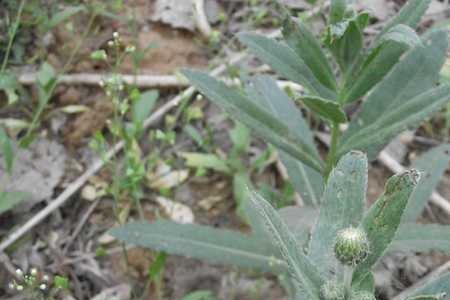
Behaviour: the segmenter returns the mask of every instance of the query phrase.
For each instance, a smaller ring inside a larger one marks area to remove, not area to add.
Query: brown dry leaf
[[[162,208],[164,212],[172,221],[183,224],[190,224],[194,222],[194,215],[191,209],[187,206],[183,204],[179,203],[167,198],[160,196],[156,197],[156,201]]]

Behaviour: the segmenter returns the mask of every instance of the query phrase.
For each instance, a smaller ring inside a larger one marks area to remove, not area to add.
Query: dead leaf
[[[164,212],[172,221],[183,224],[190,224],[194,222],[194,215],[191,209],[187,206],[183,204],[179,203],[167,198],[160,196],[156,197],[156,201],[162,208]]]
[[[185,181],[188,177],[189,173],[188,169],[176,170],[171,171],[171,167],[164,163],[160,163],[157,167],[155,172],[149,172],[147,175],[147,184],[150,188],[158,190],[161,189],[169,189],[179,185]]]

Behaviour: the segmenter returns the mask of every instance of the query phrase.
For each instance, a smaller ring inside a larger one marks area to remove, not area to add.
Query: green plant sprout
[[[413,30],[431,1],[410,0],[394,18],[388,22],[366,50],[363,46],[363,30],[370,20],[367,13],[356,14],[346,4],[346,0],[333,0],[331,4],[329,22],[325,33],[323,47],[303,23],[286,15],[282,29],[283,41],[279,42],[260,35],[248,33],[240,34],[239,38],[260,60],[269,65],[283,77],[302,85],[306,92],[294,97],[327,123],[331,131],[331,143],[326,159],[322,160],[314,143],[313,135],[295,104],[270,76],[242,77],[243,88],[232,88],[203,73],[196,71],[184,71],[185,75],[200,92],[277,149],[293,183],[305,203],[304,207],[290,207],[277,211],[262,197],[252,189],[246,190],[244,209],[253,233],[247,234],[192,224],[183,225],[161,220],[151,223],[131,223],[111,230],[111,234],[122,241],[174,254],[203,259],[213,263],[231,264],[277,274],[291,299],[375,299],[372,269],[384,254],[394,250],[427,252],[433,249],[450,252],[450,227],[436,224],[422,225],[415,224],[450,160],[450,145],[444,145],[434,148],[415,161],[412,170],[393,176],[387,181],[384,193],[366,211],[366,197],[368,161],[375,159],[379,151],[394,137],[407,128],[417,127],[419,123],[446,105],[450,98],[450,84],[437,85],[447,49],[447,32],[432,28],[420,37]],[[407,292],[406,299],[444,299],[450,291],[450,272]],[[351,119],[345,132],[340,133],[340,125],[347,123],[346,106],[362,99],[361,108]],[[339,67],[338,77],[333,70],[334,63]],[[328,53],[335,59],[331,62]]]

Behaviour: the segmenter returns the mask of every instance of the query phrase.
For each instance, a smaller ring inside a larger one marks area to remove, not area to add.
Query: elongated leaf
[[[361,264],[356,267],[355,272],[353,276],[353,280],[356,284],[363,280],[372,267],[384,253],[394,238],[400,223],[403,212],[410,196],[413,191],[418,179],[418,171],[411,170],[399,175],[394,175],[387,181],[384,194],[374,203],[364,217],[361,225],[367,235],[370,245],[370,252],[367,258]]]
[[[303,23],[294,21],[289,15],[284,19],[282,31],[285,41],[296,54],[303,60],[318,80],[320,82],[326,87],[332,90],[336,90],[336,81],[331,67],[328,62],[327,58],[323,52],[319,43],[314,36]]]
[[[9,137],[4,130],[0,126],[0,153],[3,158],[5,164],[5,168],[8,173],[11,174],[13,165],[14,157],[14,152],[11,141]]]
[[[80,6],[72,6],[66,7],[62,10],[54,15],[52,17],[45,26],[47,31],[51,29],[56,26],[62,22],[66,21],[68,19],[78,13],[85,10],[84,6],[78,5]]]
[[[403,222],[414,222],[422,212],[427,202],[430,198],[433,190],[435,189],[447,167],[450,161],[450,145],[446,144],[447,145],[442,145],[432,149],[418,158],[411,166],[421,172],[421,177],[416,188],[410,198],[403,217]]]
[[[143,123],[150,113],[159,96],[159,92],[155,90],[151,90],[143,93],[140,96],[133,104],[132,109],[132,119],[134,124],[138,125]]]
[[[397,25],[383,35],[364,61],[359,71],[352,74],[346,80],[346,91],[344,103],[351,102],[361,97],[385,77],[392,68],[399,60],[402,54],[409,49],[422,44],[421,40],[412,29],[404,25]]]
[[[351,149],[356,149],[368,152],[370,158],[375,158],[381,147],[391,138],[408,128],[414,128],[420,125],[421,121],[438,111],[450,100],[450,84],[446,84],[430,90],[420,95],[415,97],[408,102],[396,108],[382,116],[375,122],[368,126],[362,129],[357,133],[353,135],[340,145],[339,152],[341,154],[345,153]]]
[[[190,81],[197,88],[211,100],[220,106],[232,116],[254,130],[254,132],[271,143],[318,171],[322,169],[322,163],[320,159],[313,148],[302,140],[283,123],[265,110],[261,108],[242,94],[228,87],[224,84],[205,74],[197,71],[186,71],[182,72]]]
[[[409,300],[441,300],[445,299],[446,295],[445,293],[439,293],[441,294],[430,295],[426,295],[416,296],[406,299]]]
[[[345,15],[346,10],[347,6],[346,0],[332,0],[331,2],[330,9],[330,13],[329,20],[330,24],[335,24],[342,21]]]
[[[249,98],[260,105],[260,107],[265,108],[280,120],[284,120],[291,131],[299,135],[310,148],[314,149],[315,154],[318,155],[314,142],[313,136],[301,113],[294,103],[277,85],[274,79],[268,76],[256,76],[251,82],[251,86],[247,85],[246,90]],[[296,190],[301,196],[305,203],[311,205],[318,205],[319,203],[323,188],[323,180],[321,174],[307,165],[289,155],[285,151],[280,151],[279,155],[288,172],[289,177],[292,181]]]
[[[186,165],[190,167],[199,168],[204,168],[211,169],[228,174],[231,174],[231,170],[224,160],[216,155],[212,154],[201,153],[189,152],[183,152],[179,154],[186,160]]]
[[[238,35],[240,41],[248,47],[250,51],[265,63],[269,65],[281,75],[292,81],[299,83],[312,93],[317,94],[325,98],[332,99],[336,98],[336,93],[321,84],[303,60],[298,57],[293,50],[286,46],[273,40],[260,35],[246,33]]]
[[[358,227],[362,218],[365,205],[365,198],[367,182],[367,175],[368,165],[366,156],[360,152],[352,151],[341,158],[336,167],[332,170],[325,188],[324,192],[318,220],[313,229],[308,254],[309,256],[323,273],[330,275],[330,272],[337,264],[333,251],[334,242],[338,231],[348,227]]]
[[[432,97],[433,91],[428,96],[423,92],[430,89],[437,81],[439,77],[439,72],[444,62],[448,43],[447,40],[447,34],[443,31],[434,31],[425,37],[424,42],[424,47],[418,46],[408,52],[405,56],[392,70],[372,91],[367,99],[363,103],[360,113],[351,122],[349,128],[342,137],[340,142],[341,146],[355,135],[359,134],[368,127],[373,126],[375,122],[382,118],[387,114],[394,111],[403,111],[406,103],[418,100],[415,96],[423,93],[424,97]],[[369,159],[374,159],[379,150],[386,142],[386,136],[381,139],[374,139],[372,143],[366,143],[368,138],[372,138],[375,136],[369,135],[366,139],[364,148],[359,148],[348,145],[349,149],[362,149],[368,152]],[[423,118],[427,117],[430,112],[419,114],[418,118],[411,116],[409,112],[404,112],[402,125],[406,128],[405,123],[409,117],[416,118],[412,123],[420,121]],[[431,108],[435,104],[432,100],[422,99],[425,107],[427,103]],[[389,133],[388,135],[393,136],[401,131],[397,129],[395,134]],[[345,149],[342,153],[346,153]]]
[[[30,196],[28,193],[24,192],[0,192],[0,214],[1,214],[11,209],[16,205],[21,202],[25,200]]]
[[[413,28],[417,25],[424,14],[428,8],[429,4],[430,4],[431,0],[409,0],[402,8],[396,16],[391,19],[388,23],[382,30],[379,35],[380,37],[386,32],[395,26],[399,24],[404,24],[409,26]]]
[[[389,249],[393,251],[402,251],[425,252],[436,250],[442,251],[450,253],[450,226],[435,224],[429,224],[425,225],[413,223],[403,223],[399,229],[394,240]]]
[[[450,272],[444,274],[433,277],[428,277],[427,282],[422,285],[408,290],[398,295],[403,298],[395,297],[394,300],[400,300],[418,296],[434,294],[434,295],[443,294],[445,293],[446,295],[439,298],[440,299],[450,299]]]
[[[323,283],[323,281],[318,271],[311,261],[304,255],[294,236],[289,230],[287,226],[270,204],[257,194],[253,192],[249,202],[259,214],[262,221],[265,225],[265,229],[270,236],[275,247],[277,247],[283,259],[286,263],[288,267],[288,272],[292,280],[297,284],[297,288],[303,290],[308,295],[310,299],[319,299],[319,290]]]
[[[319,213],[319,209],[314,207],[308,206],[287,206],[277,210],[280,216],[286,224],[291,232],[294,234],[297,241],[306,250],[309,243],[311,231],[317,219]]]
[[[171,254],[180,255],[206,260],[212,263],[225,264],[231,264],[243,267],[259,269],[264,271],[277,272],[283,272],[286,267],[285,263],[274,257],[273,253],[267,252],[270,248],[266,241],[257,239],[250,236],[235,232],[198,225],[188,224],[179,224],[162,220],[152,223],[138,222],[130,223],[120,227],[111,229],[109,233],[118,239],[127,243],[150,248],[159,251],[164,251]]]
[[[315,96],[303,96],[299,99],[310,109],[326,120],[338,123],[345,123],[347,120],[345,113],[336,102],[335,102]]]

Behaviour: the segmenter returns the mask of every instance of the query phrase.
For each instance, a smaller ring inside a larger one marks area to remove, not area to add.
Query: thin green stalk
[[[57,73],[56,78],[66,73],[68,69],[72,63],[76,55],[83,44],[89,33],[93,25],[95,19],[98,13],[93,13],[90,18],[88,24],[79,41],[72,52],[69,58],[61,70]],[[39,105],[37,110],[34,115],[31,123],[23,139],[24,141],[28,140],[37,124],[40,117],[46,105]],[[52,84],[49,89],[49,90],[46,94],[44,100],[40,103],[48,103],[48,102],[52,96],[55,89],[58,83],[57,78]]]
[[[344,282],[346,299],[350,299],[351,291],[351,287],[353,272],[353,268],[349,266],[344,266]]]
[[[337,159],[336,154],[337,156],[337,148],[339,136],[339,126],[336,122],[331,125],[331,141],[327,158],[325,170],[325,175],[324,173],[325,178],[328,178],[329,174],[334,166],[334,163],[335,165]]]
[[[12,29],[11,35],[10,35],[5,55],[0,72],[1,74],[5,71],[9,57],[13,42],[15,37],[21,21],[21,17],[26,0],[22,0],[19,7],[15,22]]]

